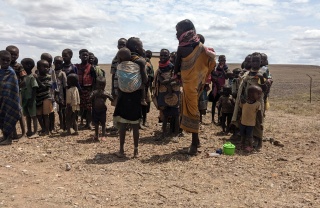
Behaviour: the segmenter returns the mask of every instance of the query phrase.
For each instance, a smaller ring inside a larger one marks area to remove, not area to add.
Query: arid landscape
[[[320,66],[286,65],[271,65],[270,70],[274,79],[270,97],[270,110],[266,112],[265,127],[265,136],[262,151],[248,155],[237,149],[234,156],[223,155],[215,157],[207,157],[207,153],[216,152],[230,137],[219,134],[222,128],[210,123],[211,119],[210,112],[205,116],[200,135],[201,141],[201,153],[193,158],[180,152],[189,146],[192,135],[186,134],[177,140],[169,136],[162,142],[155,142],[155,136],[160,134],[161,127],[158,123],[158,112],[153,105],[148,117],[149,128],[140,131],[140,157],[133,160],[133,141],[131,132],[127,132],[125,151],[128,158],[117,158],[114,154],[119,149],[119,141],[117,137],[108,137],[106,142],[92,142],[93,131],[86,130],[80,131],[80,135],[64,137],[57,133],[52,136],[33,139],[24,138],[10,146],[0,146],[0,207],[22,207],[26,208],[51,207],[199,207],[320,207]],[[312,103],[309,97],[309,77],[305,74],[312,76]],[[114,108],[109,104],[107,121],[111,122]],[[284,147],[275,146],[272,140],[281,141]],[[102,65],[109,77],[109,65]],[[228,68],[240,67],[236,64],[230,64]],[[65,170],[68,165],[72,166],[70,170]],[[231,140],[237,145],[237,140]]]

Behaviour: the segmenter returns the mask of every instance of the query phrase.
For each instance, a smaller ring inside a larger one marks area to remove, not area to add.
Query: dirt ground
[[[320,115],[320,67],[311,66],[270,65],[270,69],[275,79],[270,98],[271,109],[267,112],[265,126],[265,137],[281,141],[285,147],[275,146],[267,140],[263,144],[262,152],[246,155],[239,150],[232,156],[207,157],[205,152],[216,152],[231,136],[219,136],[220,127],[210,124],[211,114],[205,115],[201,133],[201,152],[198,156],[190,157],[179,152],[191,143],[191,135],[187,134],[177,141],[168,136],[164,142],[154,142],[154,136],[159,134],[161,127],[157,122],[158,113],[154,107],[148,115],[149,128],[141,131],[140,147],[140,158],[133,160],[133,141],[131,132],[127,133],[126,147],[127,158],[120,159],[113,155],[119,149],[119,141],[117,137],[108,137],[106,142],[95,143],[91,141],[93,131],[85,130],[80,132],[79,136],[62,137],[58,134],[48,137],[33,139],[23,139],[10,146],[0,146],[0,207],[60,207],[220,207],[320,207]],[[313,80],[312,103],[309,102],[309,78],[306,74],[312,75]],[[112,114],[114,107],[108,108],[108,122],[112,120]],[[66,171],[66,164],[71,165],[71,170]],[[229,65],[232,69],[238,65]],[[233,141],[237,146],[237,141]]]

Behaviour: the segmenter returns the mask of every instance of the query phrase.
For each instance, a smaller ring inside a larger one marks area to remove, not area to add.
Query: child
[[[2,129],[3,137],[0,141],[0,145],[8,145],[12,144],[12,139],[10,136],[15,129],[15,126],[17,122],[21,117],[20,101],[19,94],[19,89],[18,80],[16,76],[15,72],[10,66],[11,59],[11,55],[8,51],[2,50],[0,53],[0,67],[1,65],[0,73],[0,104],[1,108],[0,119],[0,131]]]
[[[53,58],[52,57],[49,53],[42,53],[40,59],[42,60],[46,60],[49,64],[49,68],[47,73],[51,76],[51,85],[50,94],[52,102],[52,105],[55,106],[56,104],[54,99],[55,95],[55,91],[57,88],[57,82],[55,72],[52,67]],[[55,115],[54,110],[53,108],[51,113],[50,111],[49,118],[49,131],[52,132],[55,130]]]
[[[261,88],[259,86],[255,85],[251,85],[248,89],[248,94],[246,102],[242,103],[240,103],[240,108],[242,109],[241,118],[240,132],[241,136],[241,142],[242,146],[246,151],[251,152],[253,149],[253,132],[257,117],[259,111],[261,111],[261,103],[259,102],[262,92]]]
[[[58,112],[60,125],[60,129],[64,131],[65,129],[66,131],[66,116],[65,112],[66,104],[65,99],[66,95],[67,79],[66,73],[63,70],[62,72],[63,64],[63,59],[61,56],[57,56],[54,58],[54,62],[55,68],[54,67],[55,74],[57,81],[57,86],[55,90],[55,100],[58,105]]]
[[[98,60],[91,51],[90,53],[89,51],[89,63],[94,67],[97,77],[101,76],[104,77],[105,77],[105,73],[100,67],[99,65],[98,67],[98,63],[97,59]]]
[[[111,69],[110,73],[112,74],[112,81],[111,88],[112,86],[111,93],[114,99],[114,103],[113,101],[112,104],[114,106],[116,106],[117,99],[118,93],[118,78],[116,74],[117,68],[117,67],[119,63],[117,56],[117,55],[113,58],[112,62]],[[119,51],[122,48],[126,47],[127,39],[124,38],[121,38],[118,40],[117,47]]]
[[[216,68],[216,70],[215,70],[218,76],[218,83],[219,81],[220,86],[224,86],[226,83],[225,84],[227,77],[228,65],[226,63],[226,56],[224,55],[220,55],[218,59],[218,63],[219,62]]]
[[[19,57],[19,50],[16,46],[10,45],[11,46],[7,46],[6,49],[11,55],[11,61],[10,65],[14,70],[18,79],[19,86],[22,87],[21,85],[23,85],[23,79],[27,74],[22,65],[17,62],[17,60]]]
[[[231,87],[227,85],[226,84],[223,88],[222,95],[219,99],[219,101],[218,102],[221,109],[221,118],[222,132],[228,134],[230,131],[230,126],[233,113],[234,109],[235,100],[232,98],[231,93]],[[226,124],[227,121],[227,126]]]
[[[71,127],[73,127],[74,131],[74,135],[78,135],[78,131],[77,116],[80,109],[80,102],[81,104],[78,88],[77,88],[79,80],[78,79],[78,75],[74,73],[71,73],[67,78],[67,82],[68,88],[66,91],[66,116],[68,119],[66,120],[67,134],[71,136]]]
[[[199,105],[200,121],[201,125],[203,121],[202,120],[203,115],[206,115],[208,100],[208,90],[210,90],[210,88],[209,86],[211,82],[211,75],[209,75],[206,81],[206,85],[205,85],[202,93],[199,98]],[[201,43],[203,44],[205,43],[205,39],[203,35],[199,34],[196,35],[199,37]]]
[[[10,65],[15,72],[18,80],[19,87],[19,91],[20,93],[20,89],[24,86],[24,77],[27,75],[26,72],[21,64],[17,62],[17,60],[19,57],[19,50],[16,46],[12,45],[10,45],[6,47],[6,51],[8,51],[11,55],[11,60]],[[21,137],[25,135],[25,123],[23,118],[21,114],[21,117],[19,121],[22,133]],[[15,127],[13,134],[13,139],[18,139],[16,128]],[[21,98],[20,100],[21,103]],[[21,93],[20,96],[21,97]]]
[[[50,90],[52,86],[52,80],[50,75],[48,75],[49,67],[49,63],[45,60],[41,60],[37,62],[37,67],[39,74],[37,78],[37,81],[39,86],[37,90],[36,100],[37,110],[37,115],[39,123],[42,129],[41,131],[41,135],[49,135],[49,129],[50,125],[49,120],[49,114],[53,111],[52,98],[50,94]]]
[[[106,137],[106,115],[107,109],[106,100],[109,99],[113,102],[113,97],[105,92],[106,83],[106,79],[102,76],[98,76],[96,82],[96,90],[94,90],[90,96],[90,100],[92,101],[93,108],[92,106],[92,119],[95,126],[95,134],[94,139],[95,141],[99,141],[99,124],[101,125],[102,129],[102,136],[101,141],[105,141],[106,140],[105,135]]]
[[[233,71],[233,75],[234,77],[232,81],[232,95],[235,100],[237,97],[237,95],[240,84],[241,79],[239,75],[240,75],[241,71],[241,69],[239,68],[235,68]]]
[[[218,115],[217,123],[215,122],[215,118],[214,120],[217,104],[217,103],[221,95],[221,87],[218,81],[218,76],[216,72],[214,70],[211,74],[212,89],[209,94],[208,99],[209,102],[212,102],[211,115],[212,113],[212,123],[214,124],[218,124],[220,121],[220,116],[218,112]]]
[[[23,115],[26,116],[27,130],[26,136],[30,137],[28,138],[36,137],[38,132],[37,133],[38,125],[37,119],[36,98],[36,94],[38,87],[39,87],[36,79],[32,73],[32,69],[34,68],[35,64],[32,58],[24,58],[21,62],[21,63],[27,74],[24,79],[25,85],[21,90],[22,100]],[[32,122],[34,127],[34,131],[31,130]]]
[[[67,48],[62,51],[63,64],[62,71],[64,71],[66,73],[66,77],[67,76],[73,73],[76,74],[78,73],[78,71],[75,65],[71,63],[71,60],[73,56],[73,52],[72,50]]]
[[[92,108],[92,104],[90,101],[90,94],[92,93],[96,78],[96,73],[93,66],[88,62],[89,60],[89,53],[87,49],[82,49],[81,48],[80,53],[81,64],[76,64],[76,66],[78,70],[78,74],[79,82],[81,89],[80,100],[81,98],[80,107],[81,115],[85,117],[86,119],[86,124],[84,128],[92,130],[91,124],[92,118],[91,114]]]
[[[141,77],[147,76],[146,75],[146,70],[140,70],[139,66],[133,62],[131,60],[131,51],[127,48],[121,48],[118,53],[118,60],[121,59],[121,64],[120,61],[117,67],[117,77],[121,76],[123,79],[126,75],[129,78],[120,80],[118,79],[118,86],[122,92],[125,92],[130,93],[138,89],[140,89],[142,94],[141,99],[141,105],[147,106],[146,99],[146,97],[145,84],[137,81],[140,80],[141,82]],[[130,72],[131,76],[129,74]]]
[[[117,154],[118,157],[124,157],[124,145],[125,141],[126,129],[127,125],[130,124],[132,129],[134,142],[134,158],[139,156],[138,150],[139,140],[139,126],[141,115],[141,101],[142,93],[139,89],[133,92],[122,92],[119,88],[119,95],[116,107],[114,113],[114,122],[118,125],[119,129],[120,145],[120,150]],[[145,72],[145,61],[142,57],[143,53],[143,47],[142,43],[139,38],[131,37],[127,42],[127,49],[120,49],[117,57],[120,64],[122,61],[122,56],[127,56],[128,48],[131,52],[131,61],[138,65],[139,69],[136,75],[145,75],[139,79],[135,79],[137,82],[147,83],[148,79]],[[119,75],[119,73],[117,73],[119,80],[123,79]],[[125,73],[122,74],[125,75]]]
[[[160,137],[156,138],[157,142],[163,140],[165,137],[166,130],[168,119],[171,118],[170,127],[171,125],[171,132],[177,134],[179,130],[179,117],[180,91],[180,87],[174,78],[174,65],[170,61],[170,53],[168,49],[163,49],[160,51],[160,55],[159,68],[155,80],[155,95],[157,99],[158,108],[162,111],[163,116],[162,133]]]
[[[152,62],[151,64],[152,53],[150,50],[146,50],[148,51],[145,51],[145,57],[144,57],[146,61],[146,72],[148,77],[148,81],[145,88],[147,106],[142,106],[142,126],[140,124],[140,128],[144,127],[148,127],[147,120],[147,115],[150,111],[151,104],[152,98],[151,100],[152,85],[154,78],[154,72]]]

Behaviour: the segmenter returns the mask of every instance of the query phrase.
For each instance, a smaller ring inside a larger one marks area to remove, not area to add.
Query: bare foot
[[[119,158],[124,158],[125,156],[124,152],[118,151],[120,152],[116,152],[115,155]]]

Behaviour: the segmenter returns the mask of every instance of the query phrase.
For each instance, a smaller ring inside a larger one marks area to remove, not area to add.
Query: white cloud
[[[112,0],[108,1],[92,0],[48,0],[44,1],[32,0],[27,1],[9,0],[2,0],[3,5],[6,9],[0,12],[1,19],[0,24],[1,29],[0,46],[3,48],[10,44],[16,44],[20,49],[20,57],[30,57],[38,59],[43,52],[50,52],[53,56],[60,55],[63,48],[70,48],[74,50],[74,62],[78,62],[78,49],[86,48],[94,53],[99,59],[100,63],[110,63],[116,52],[117,40],[122,37],[127,38],[134,36],[141,38],[145,48],[155,51],[166,48],[172,51],[177,49],[177,43],[175,26],[179,21],[187,18],[193,21],[198,32],[205,36],[207,45],[215,48],[218,54],[225,53],[229,62],[241,62],[246,55],[255,51],[265,52],[269,55],[270,63],[289,63],[297,60],[301,63],[319,63],[314,51],[318,50],[316,41],[319,41],[319,27],[316,23],[315,19],[320,17],[318,12],[319,4],[304,0],[281,1],[267,0],[258,1],[254,0],[205,0],[201,1],[187,0],[180,1],[166,0],[151,1],[143,0],[132,1],[128,0]],[[305,54],[299,59],[292,59],[301,51]],[[296,49],[291,50],[292,45],[297,45]]]

